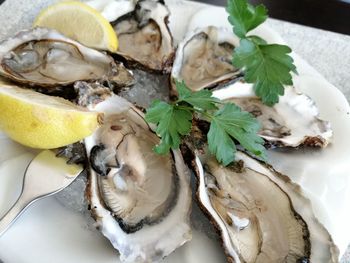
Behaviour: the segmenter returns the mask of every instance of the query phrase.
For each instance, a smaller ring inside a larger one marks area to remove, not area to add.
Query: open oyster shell
[[[130,103],[118,96],[113,96],[108,99],[96,105],[94,109],[105,114],[103,124],[93,135],[85,140],[87,150],[90,162],[90,171],[87,195],[91,208],[92,215],[96,221],[97,227],[120,253],[121,262],[157,262],[168,255],[178,247],[191,239],[191,229],[189,223],[189,218],[191,203],[191,190],[189,184],[189,171],[183,160],[180,151],[173,151],[166,155],[158,155],[152,151],[154,146],[160,140],[143,119],[143,113],[138,110]]]
[[[191,90],[196,91],[206,88],[212,88],[236,78],[240,75],[240,71],[233,66],[232,65],[232,54],[234,49],[239,43],[239,39],[231,33],[233,32],[225,28],[220,28],[212,26],[203,28],[199,28],[192,32],[188,33],[182,42],[178,46],[171,74],[172,80],[173,93],[175,93],[175,80],[184,81]]]
[[[280,97],[279,103],[271,107],[264,105],[258,97],[256,97],[251,84],[244,83],[239,80],[233,84],[221,89],[215,90],[213,93],[214,96],[226,102],[233,102],[243,110],[252,113],[261,124],[261,128],[259,135],[266,140],[266,145],[270,147],[281,147],[285,146],[290,147],[307,146],[326,147],[331,140],[333,133],[329,122],[320,119],[317,107],[312,99],[305,95],[300,93],[293,87],[286,87],[284,95]]]
[[[187,138],[186,143],[182,148],[185,160],[190,164],[198,180],[197,191],[197,200],[199,205],[220,233],[223,246],[229,262],[241,263],[252,263],[257,262],[261,263],[280,262],[292,263],[299,262],[323,262],[334,263],[338,262],[339,252],[329,233],[314,215],[310,200],[306,198],[301,188],[286,176],[281,174],[268,165],[253,158],[241,151],[237,151],[235,155],[235,162],[226,167],[219,164],[215,158],[208,152],[205,134],[200,120],[193,128],[191,136]]]
[[[113,58],[99,51],[84,46],[77,42],[70,39],[51,29],[43,28],[33,28],[35,29],[21,31],[15,36],[0,43],[0,74],[5,77],[20,83],[38,86],[51,87],[71,84],[79,80],[97,80],[104,79],[114,81],[119,85],[130,85],[133,79],[131,74],[121,63],[115,64]]]
[[[170,13],[163,1],[151,0],[139,0],[136,5],[134,11],[120,17],[112,23],[113,26],[118,36],[119,46],[117,54],[125,58],[128,65],[134,67],[140,67],[147,70],[158,72],[170,73],[175,51],[173,44],[173,38],[168,27],[168,18]]]
[[[272,167],[259,162],[242,152],[236,152],[236,163],[228,167],[224,167],[218,164],[214,157],[207,155],[196,157],[193,163],[198,177],[199,182],[197,195],[200,205],[221,233],[222,242],[229,261],[237,263],[242,262],[250,263],[257,262],[261,263],[280,262],[292,263],[299,262],[338,262],[339,252],[329,233],[315,217],[310,202],[304,195],[299,186],[295,184],[287,177],[275,171]]]

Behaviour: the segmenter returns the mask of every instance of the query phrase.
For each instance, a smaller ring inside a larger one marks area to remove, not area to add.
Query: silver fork
[[[49,150],[45,150],[36,156],[30,163],[25,171],[22,189],[20,196],[11,209],[6,213],[4,217],[0,219],[0,237],[24,211],[29,206],[39,199],[50,196],[62,190],[75,180],[75,179],[83,170],[82,166],[71,164],[67,164],[67,159],[59,157],[56,157],[55,153]]]

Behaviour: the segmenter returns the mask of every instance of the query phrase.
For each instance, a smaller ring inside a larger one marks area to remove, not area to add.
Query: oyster
[[[232,65],[232,55],[234,48],[240,43],[237,37],[233,35],[231,31],[224,28],[219,28],[212,26],[208,27],[196,29],[194,32],[190,32],[179,45],[176,54],[171,75],[174,89],[174,80],[184,81],[191,90],[196,91],[206,88],[211,88],[223,83],[230,81],[238,77],[241,72]]]
[[[328,232],[316,218],[313,212],[310,201],[305,197],[300,187],[292,182],[288,177],[277,172],[270,166],[260,162],[240,151],[236,152],[236,162],[227,167],[221,166],[212,155],[207,154],[205,143],[196,152],[197,156],[193,156],[193,152],[183,149],[186,159],[190,162],[199,182],[197,192],[198,203],[214,225],[220,232],[223,245],[229,262],[261,263],[280,262],[288,263],[303,262],[325,262],[332,263],[338,262],[339,251]],[[203,136],[201,132],[193,137],[202,140]]]
[[[74,89],[77,95],[75,99],[75,103],[83,107],[92,107],[104,101],[113,95],[112,91],[104,86],[99,82],[92,82],[78,81],[74,83]]]
[[[124,262],[157,262],[168,255],[178,247],[191,239],[191,229],[189,223],[189,218],[191,203],[191,192],[189,184],[189,171],[183,160],[179,150],[167,155],[158,155],[151,150],[160,140],[146,123],[141,112],[125,100],[117,96],[113,96],[95,106],[95,110],[105,113],[104,124],[93,135],[85,140],[91,166],[87,191],[87,195],[91,208],[91,212],[96,221],[98,229],[109,239],[112,244],[120,253],[120,259]]]
[[[198,198],[205,210],[213,219],[221,232],[224,246],[228,257],[237,262],[259,262],[263,263],[278,262],[294,263],[299,262],[338,262],[339,252],[330,235],[324,227],[318,221],[313,214],[310,201],[304,197],[300,187],[291,182],[289,178],[278,173],[271,167],[260,163],[242,152],[236,152],[236,163],[226,168],[219,165],[214,157],[206,157],[196,160],[199,173],[199,179]]]
[[[168,27],[169,9],[165,6],[163,1],[149,0],[139,0],[136,5],[134,11],[120,17],[115,21],[112,24],[118,36],[119,46],[117,54],[125,58],[128,64],[135,67],[139,66],[144,69],[159,72],[170,73],[175,51],[173,44],[173,39]]]
[[[0,43],[0,74],[7,78],[21,83],[42,86],[48,86],[66,85],[71,84],[78,80],[94,80],[105,79],[114,81],[119,85],[130,85],[132,82],[132,74],[124,68],[121,63],[116,64],[112,57],[93,49],[88,48],[60,34],[57,31],[45,28],[34,28],[34,29],[22,31],[15,36]]]
[[[252,113],[257,118],[261,125],[260,136],[266,140],[267,146],[278,147],[284,146],[295,147],[303,145],[310,146],[325,147],[330,142],[333,133],[329,122],[320,119],[318,110],[314,102],[307,96],[298,92],[294,87],[286,87],[284,96],[281,96],[279,102],[272,107],[267,106],[262,103],[260,99],[256,97],[251,84],[247,84],[239,81],[238,82],[213,92],[213,96],[225,101],[234,103],[245,111]]]

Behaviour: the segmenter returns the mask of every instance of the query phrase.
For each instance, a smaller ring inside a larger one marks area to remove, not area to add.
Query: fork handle
[[[21,195],[16,202],[6,214],[0,220],[0,236],[4,234],[6,231],[25,210],[32,202],[33,201],[29,201]]]

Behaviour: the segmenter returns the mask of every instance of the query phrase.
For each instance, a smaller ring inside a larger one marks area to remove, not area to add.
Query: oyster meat
[[[234,49],[239,43],[239,39],[233,35],[231,30],[211,26],[203,28],[199,28],[192,32],[190,32],[178,46],[171,75],[172,79],[173,89],[175,90],[174,84],[175,80],[184,81],[191,90],[196,91],[206,88],[211,88],[223,83],[230,81],[238,77],[241,72],[232,65],[232,54]]]
[[[43,28],[34,28],[34,29],[22,31],[13,37],[6,40],[0,43],[0,74],[7,78],[20,83],[46,87],[71,84],[78,80],[95,80],[104,79],[114,81],[119,85],[130,85],[132,82],[132,74],[124,68],[121,63],[115,64],[113,58],[99,51],[84,46],[77,42],[70,39],[51,29]]]
[[[261,125],[260,136],[265,139],[267,147],[280,147],[284,146],[291,147],[297,147],[301,145],[323,147],[327,146],[331,139],[333,134],[330,123],[319,118],[319,112],[313,100],[304,94],[298,93],[295,87],[286,87],[284,95],[280,97],[279,103],[271,107],[264,105],[258,97],[256,97],[251,84],[244,83],[240,81],[221,89],[215,90],[212,95],[227,102],[233,102],[243,110],[251,113],[257,118]]]
[[[144,120],[143,114],[130,103],[118,96],[113,96],[96,105],[94,109],[105,114],[103,124],[93,135],[85,140],[91,166],[87,193],[92,215],[96,221],[98,228],[120,253],[121,262],[157,262],[167,256],[178,247],[191,239],[191,229],[189,223],[189,217],[192,197],[189,182],[189,171],[179,151],[174,151],[166,155],[157,155],[153,150],[154,145],[159,143],[159,139]]]
[[[236,154],[236,162],[228,167],[220,166],[213,156],[202,154],[195,158],[194,165],[199,182],[197,196],[201,207],[221,233],[222,242],[229,262],[262,263],[281,262],[285,263],[308,262],[338,262],[339,252],[330,235],[320,222],[314,216],[310,201],[305,197],[300,187],[292,182],[289,178],[275,171],[271,166],[261,163],[239,150]]]
[[[119,46],[117,54],[125,58],[129,66],[140,67],[147,70],[166,73],[170,73],[175,51],[173,44],[173,39],[168,27],[169,9],[165,6],[163,1],[149,0],[139,0],[136,5],[134,11],[120,17],[112,23],[113,26],[118,36]]]

